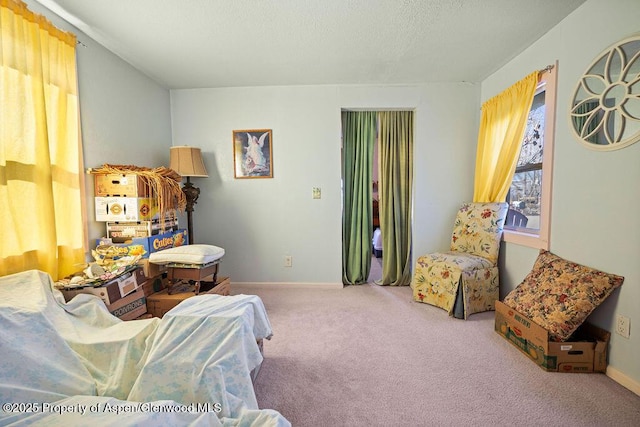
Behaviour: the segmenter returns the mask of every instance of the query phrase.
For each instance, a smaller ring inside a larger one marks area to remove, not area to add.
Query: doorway
[[[410,281],[411,209],[413,158],[413,111],[342,111],[343,234],[343,285],[370,283],[389,285],[408,285]],[[373,215],[376,204],[378,215]]]

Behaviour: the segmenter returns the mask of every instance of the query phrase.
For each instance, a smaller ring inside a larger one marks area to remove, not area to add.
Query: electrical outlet
[[[616,333],[626,338],[630,338],[630,318],[625,316],[619,315],[616,318],[616,330],[615,328]]]
[[[285,256],[284,259],[284,266],[287,267],[292,267],[292,256]]]
[[[321,188],[317,187],[313,187],[312,190],[312,198],[315,199],[321,199]]]

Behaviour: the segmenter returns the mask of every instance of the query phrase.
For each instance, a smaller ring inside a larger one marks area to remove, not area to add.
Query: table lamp
[[[186,198],[186,206],[189,244],[194,244],[192,214],[196,203],[200,193],[200,189],[192,184],[190,180],[191,177],[208,177],[208,175],[203,161],[200,148],[185,146],[174,146],[170,148],[170,168],[176,172],[181,176],[187,178],[186,184],[182,188]]]

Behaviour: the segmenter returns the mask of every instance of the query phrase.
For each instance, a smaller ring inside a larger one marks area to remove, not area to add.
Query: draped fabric
[[[538,71],[532,73],[500,94],[490,99],[483,104],[478,140],[473,202],[501,202],[505,200],[513,178],[526,126],[528,114],[532,104],[538,82]]]
[[[379,151],[380,159],[379,208],[383,247],[383,270],[382,285],[409,285],[411,281],[411,262],[410,258],[411,244],[412,181],[413,175],[413,111],[387,111],[378,113],[379,123]]]
[[[366,283],[370,272],[372,248],[372,171],[373,155],[376,133],[376,113],[368,111],[343,111],[342,116],[343,142],[343,259],[343,284],[348,285]]]
[[[74,35],[59,30],[43,17],[32,12],[20,0],[0,0],[0,108],[2,112],[0,116],[0,224],[2,231],[0,242],[0,275],[32,269],[42,270],[50,274],[54,280],[78,270],[85,261],[85,215],[82,204],[83,184],[76,69],[76,40]]]

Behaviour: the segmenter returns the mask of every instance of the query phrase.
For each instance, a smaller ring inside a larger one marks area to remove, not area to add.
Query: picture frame
[[[266,178],[273,178],[272,136],[272,129],[251,129],[249,130],[232,130],[232,136],[234,159],[234,178],[239,179]]]

